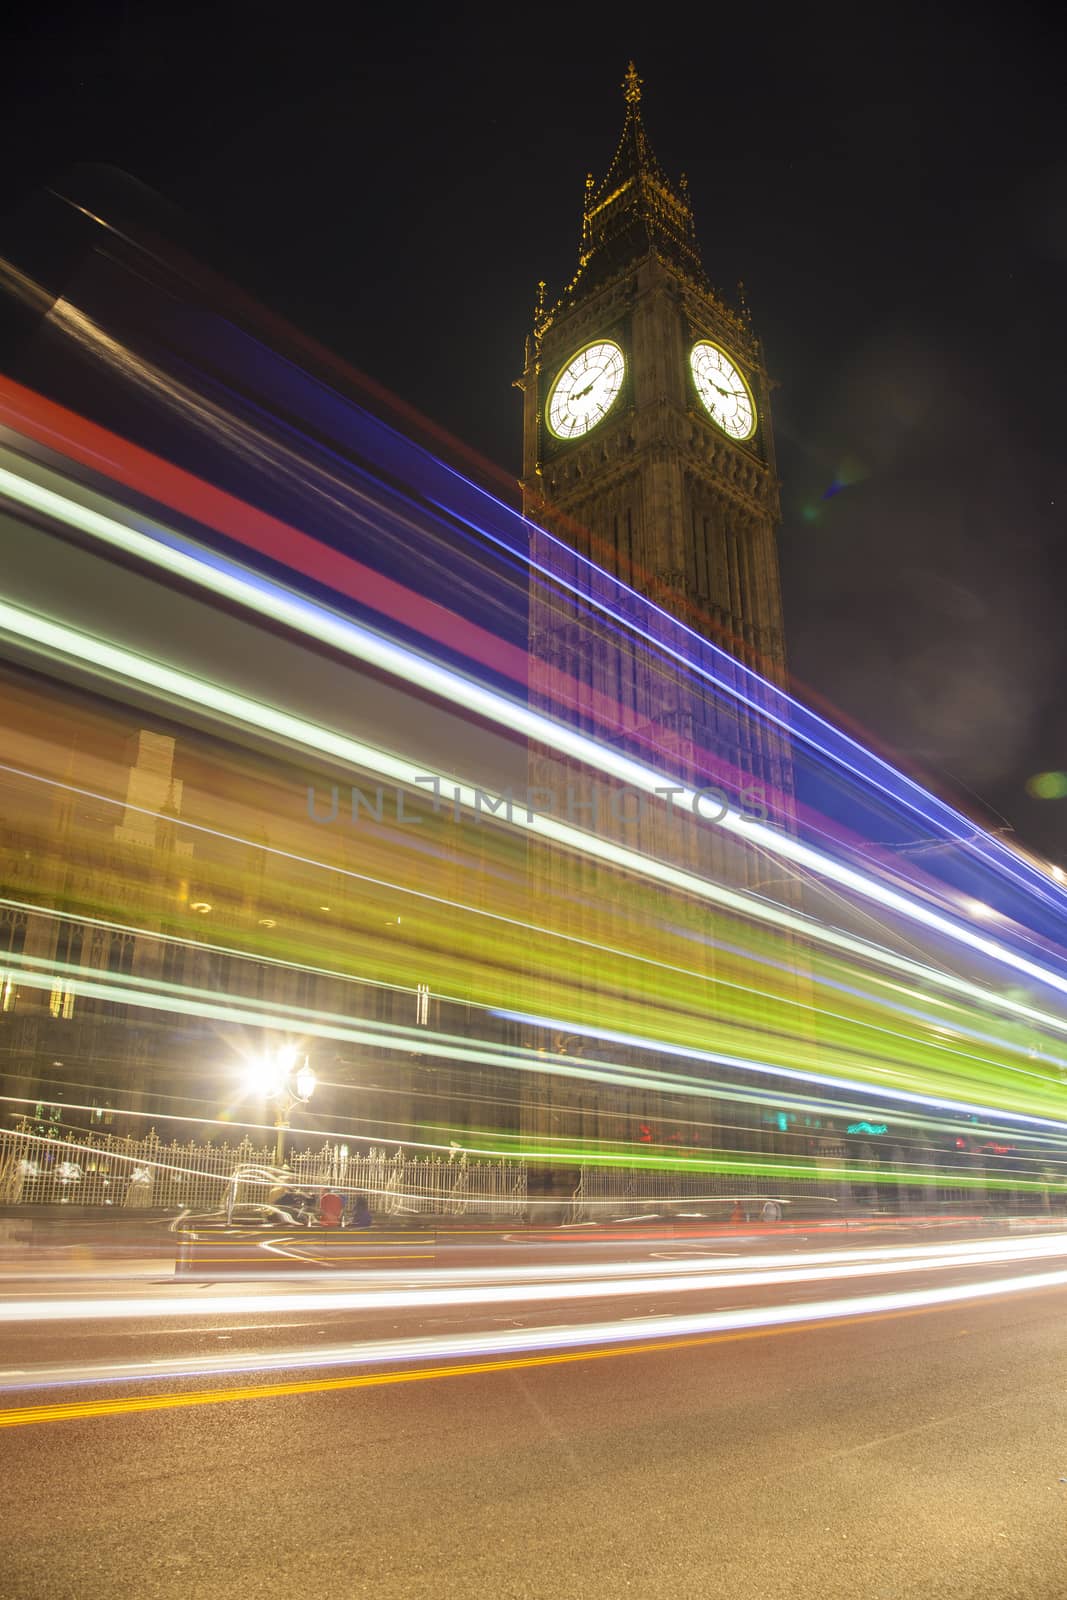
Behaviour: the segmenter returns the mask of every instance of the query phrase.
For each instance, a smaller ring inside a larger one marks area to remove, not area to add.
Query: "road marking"
[[[186,1337],[216,1333],[231,1333],[235,1332],[256,1333],[263,1331],[287,1330],[295,1328],[318,1326],[318,1319],[310,1321],[287,1322],[273,1324],[262,1324],[254,1323],[231,1325],[218,1329],[205,1328],[201,1325],[177,1329],[160,1329],[149,1334],[143,1331],[133,1332],[119,1332],[117,1337],[149,1339],[157,1336]],[[105,1330],[89,1336],[107,1338],[117,1336]]]
[[[79,1401],[0,1410],[0,1428],[186,1408],[196,1406],[334,1392],[565,1365],[639,1355],[647,1355],[833,1328],[853,1328],[873,1322],[921,1315],[934,1308],[920,1307],[908,1311],[874,1313],[862,1318],[852,1316],[678,1339],[655,1341],[614,1348],[565,1352],[443,1367],[290,1382],[219,1390],[188,1391],[151,1396]]]
[[[692,1250],[668,1251],[655,1251],[650,1253],[652,1258],[666,1260],[701,1258],[710,1256],[734,1259],[738,1258],[738,1252],[729,1252],[714,1250],[708,1250],[690,1249]]]
[[[315,1265],[326,1265],[326,1263],[300,1249],[298,1239],[283,1241],[261,1241],[259,1248],[272,1256],[281,1256],[288,1260],[293,1260],[303,1263],[310,1262]],[[285,1243],[290,1243],[295,1247],[291,1250],[285,1248]],[[194,1248],[189,1254],[191,1258],[195,1259],[196,1253]],[[219,1260],[226,1259],[220,1256]]]
[[[334,1259],[355,1260],[410,1260],[435,1259],[435,1252],[392,1254],[386,1254],[375,1252],[364,1254],[350,1254],[339,1252],[332,1252]],[[219,1256],[207,1256],[191,1251],[187,1259],[187,1265],[206,1263],[229,1263],[248,1262],[263,1267],[262,1257],[258,1254],[245,1256],[231,1254]],[[293,1260],[301,1264],[310,1261],[320,1264],[328,1264],[313,1257],[305,1256],[294,1256],[286,1252],[287,1259]]]

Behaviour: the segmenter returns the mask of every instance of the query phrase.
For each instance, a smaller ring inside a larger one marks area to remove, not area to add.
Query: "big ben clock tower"
[[[615,155],[599,184],[587,178],[578,272],[553,306],[541,296],[520,387],[524,390],[523,497],[528,518],[557,529],[567,542],[772,680],[783,681],[785,664],[779,571],[775,535],[780,509],[763,349],[744,310],[732,310],[711,287],[699,256],[685,179],[671,186],[651,150],[641,116],[641,82],[631,62],[625,79],[626,119]]]
[[[554,304],[541,289],[521,380],[524,402],[523,499],[530,526],[529,703],[621,748],[657,756],[673,779],[700,785],[725,770],[769,795],[776,820],[787,826],[792,784],[784,740],[716,695],[635,642],[593,623],[572,577],[575,551],[777,685],[786,677],[776,530],[779,504],[765,361],[745,308],[731,309],[711,286],[700,259],[686,183],[670,184],[651,150],[641,116],[641,82],[632,62],[624,80],[626,112],[618,147],[602,180],[586,179],[578,271]],[[630,887],[562,851],[531,863],[531,879],[545,913],[578,951],[641,941]],[[545,1076],[526,1122],[531,1135],[617,1136],[642,1108],[629,1091],[589,1098]],[[662,817],[647,816],[612,830],[620,843],[685,865],[697,841]],[[592,776],[549,749],[530,747],[530,784],[541,791],[591,794]],[[704,842],[703,870],[740,888],[757,884],[763,863],[724,836]],[[704,941],[709,1030],[715,1018],[714,939]],[[578,955],[576,981],[593,1003],[598,975]]]

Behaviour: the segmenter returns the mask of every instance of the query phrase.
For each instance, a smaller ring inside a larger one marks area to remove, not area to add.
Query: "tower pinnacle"
[[[677,266],[691,281],[703,286],[707,283],[695,244],[695,232],[687,182],[673,187],[653,153],[641,116],[642,83],[634,62],[630,61],[622,84],[626,106],[623,130],[613,157],[599,183],[586,179],[583,212],[579,275],[608,273],[652,249]]]
[[[641,101],[641,88],[643,81],[639,77],[636,70],[635,64],[632,59],[629,63],[623,85],[625,99],[628,104],[636,105]]]

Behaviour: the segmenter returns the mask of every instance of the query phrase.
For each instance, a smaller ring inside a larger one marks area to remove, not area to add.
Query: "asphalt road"
[[[52,1314],[0,1326],[0,1368],[8,1375],[1,1459],[6,1531],[0,1589],[3,1597],[309,1596],[678,1597],[820,1597],[1064,1600],[1067,1579],[1067,1287],[1042,1289],[920,1310],[681,1337],[648,1338],[641,1326],[653,1317],[746,1306],[814,1305],[830,1298],[990,1281],[1009,1269],[986,1265],[830,1282],[713,1287],[685,1295],[658,1281],[646,1293],[530,1303],[345,1309],[318,1305],[331,1281],[272,1280],[273,1308],[258,1303],[263,1283],[98,1282],[80,1289],[88,1298],[145,1296],[160,1316],[53,1318],[69,1284],[6,1285],[1,1308],[33,1294]],[[470,1330],[493,1330],[528,1347],[491,1356],[312,1366],[312,1352],[372,1339],[461,1337]],[[18,1390],[12,1372],[155,1361],[165,1376]],[[626,1318],[622,1343],[531,1351],[536,1331]],[[527,1258],[504,1243],[480,1253],[477,1270]],[[675,1247],[631,1240],[626,1261],[660,1260]],[[195,1373],[195,1359],[221,1355],[238,1371]],[[271,1372],[246,1370],[270,1351],[286,1364]],[[1063,1259],[1011,1267],[1018,1275],[1063,1265]],[[757,1244],[755,1252],[782,1252],[780,1240]],[[224,1287],[227,1310],[208,1308]]]

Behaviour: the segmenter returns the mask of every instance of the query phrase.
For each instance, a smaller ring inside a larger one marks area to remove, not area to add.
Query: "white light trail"
[[[363,1312],[535,1303],[542,1300],[624,1298],[656,1292],[673,1294],[741,1287],[755,1288],[926,1270],[957,1270],[963,1267],[1052,1259],[1067,1255],[1067,1233],[1033,1239],[818,1253],[803,1256],[753,1257],[746,1263],[735,1258],[637,1263],[583,1263],[516,1269],[375,1272],[358,1269],[359,1289],[324,1289],[216,1294],[176,1302],[171,1296],[0,1301],[0,1323],[170,1319],[176,1316],[198,1319],[246,1313],[256,1315],[286,1311]],[[214,1247],[220,1242],[214,1235],[206,1241]]]
[[[621,1345],[635,1346],[664,1339],[693,1339],[754,1329],[780,1328],[938,1308],[1067,1286],[1067,1268],[957,1285],[852,1296],[825,1301],[739,1308],[671,1316],[656,1315],[594,1323],[555,1325],[545,1328],[481,1331],[305,1347],[239,1356],[234,1353],[206,1356],[0,1370],[0,1387],[9,1391],[90,1383],[101,1384],[169,1380],[223,1373],[227,1374],[364,1366]],[[299,1294],[284,1301],[285,1310],[303,1309]],[[235,1314],[250,1311],[247,1298],[236,1305]]]
[[[664,780],[666,775],[380,635],[279,585],[235,565],[206,562],[193,545],[168,529],[166,543],[16,473],[0,467],[0,494],[236,603],[473,712],[651,796],[673,792],[700,822],[700,789]],[[414,765],[186,675],[14,607],[0,606],[0,626],[27,640],[200,705],[384,775],[412,789],[425,777]],[[729,812],[715,824],[781,860],[811,872],[1066,996],[1067,977],[871,878],[781,830],[736,812]],[[513,825],[702,898],[715,900],[813,936],[807,920],[781,912],[769,917],[769,902],[736,893],[553,819],[529,813]],[[476,787],[456,781],[457,801],[470,810],[477,809]]]
[[[5,602],[0,602],[0,628],[54,655],[92,665],[113,678],[156,688],[172,700],[206,709],[291,743],[344,761],[348,766],[369,770],[414,790],[425,775],[412,763],[170,667],[130,653],[107,642]],[[527,820],[513,821],[516,827],[626,871],[825,944],[896,969],[996,1008],[1007,1010],[1067,1031],[1067,1016],[1049,1016],[996,993],[786,911],[768,901],[740,893],[547,816],[531,813]],[[475,811],[478,790],[473,786],[456,784],[462,803]],[[819,1082],[821,1075],[792,1073],[804,1081]],[[861,1080],[846,1083],[856,1093],[864,1092]],[[1003,951],[1009,965],[1016,961],[1012,951]],[[1052,974],[1046,974],[1056,987],[1061,981]]]

